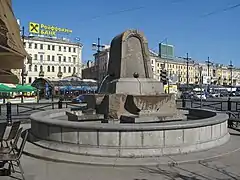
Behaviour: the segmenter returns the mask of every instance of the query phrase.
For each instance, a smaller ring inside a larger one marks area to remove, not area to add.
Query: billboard
[[[71,29],[59,27],[51,25],[48,25],[40,23],[33,22],[29,22],[29,33],[39,35],[49,36],[53,36],[53,37],[57,35],[59,33],[64,33],[68,34],[73,32],[72,31]]]
[[[161,58],[165,58],[172,59],[174,58],[174,46],[166,44],[160,43],[159,46],[159,54]]]

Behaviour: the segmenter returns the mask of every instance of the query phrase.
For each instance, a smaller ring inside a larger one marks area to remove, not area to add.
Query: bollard
[[[11,111],[11,103],[9,102],[6,103],[7,113],[7,124],[10,125],[12,124],[12,120]]]
[[[184,98],[182,100],[182,108],[185,108],[186,106],[186,102]]]
[[[229,96],[227,103],[228,111],[231,111],[231,98]]]
[[[58,104],[58,109],[62,109],[62,101],[63,100],[59,99]]]

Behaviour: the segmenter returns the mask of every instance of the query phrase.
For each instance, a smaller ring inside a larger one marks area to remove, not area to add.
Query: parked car
[[[220,97],[220,93],[211,93],[210,92],[209,97],[213,98]]]
[[[205,93],[201,92],[203,93],[199,92],[195,94],[194,97],[195,100],[201,100],[199,99],[206,100],[207,99]]]
[[[84,95],[80,95],[72,99],[72,102],[77,103],[81,103],[85,102],[84,99]]]
[[[190,92],[182,92],[181,96],[179,97],[182,99],[189,99],[193,98],[193,94]]]

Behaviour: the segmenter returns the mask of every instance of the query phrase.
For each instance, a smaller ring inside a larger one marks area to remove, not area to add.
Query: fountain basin
[[[210,110],[196,109],[189,109],[189,115],[194,115],[203,119],[156,123],[133,124],[99,123],[92,123],[58,120],[57,118],[66,115],[66,112],[62,110],[53,110],[35,113],[30,116],[31,120],[31,136],[29,140],[41,146],[53,150],[76,154],[96,156],[121,157],[139,157],[160,156],[165,155],[187,153],[209,149],[224,144],[229,140],[230,136],[228,132],[227,124],[228,116],[222,113],[218,113]]]

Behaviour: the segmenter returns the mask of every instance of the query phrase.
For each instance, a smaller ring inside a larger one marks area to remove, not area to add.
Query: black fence
[[[198,100],[182,99],[177,100],[177,103],[178,107],[187,108],[204,108],[219,111],[227,111],[236,112],[240,111],[240,101],[231,100],[230,98],[227,100],[201,100],[203,101]]]
[[[2,104],[0,106],[0,120],[6,120],[10,118],[13,119],[29,119],[29,117],[32,113],[54,109],[71,108],[77,109],[81,109],[81,107],[86,106],[86,104],[80,103],[75,103],[68,101],[59,101],[57,102],[51,102],[31,103],[24,103],[14,104],[10,103]]]
[[[204,100],[200,101],[200,100],[181,99],[177,100],[177,106],[181,108],[198,108],[209,109],[224,112],[228,114],[229,115],[229,119],[235,119],[233,120],[240,119],[240,101],[234,100],[230,98],[226,100],[219,99],[213,100]]]

